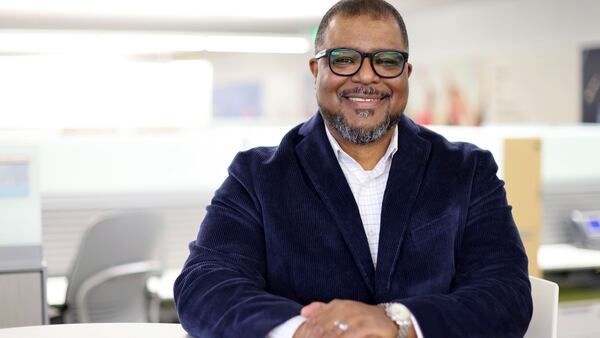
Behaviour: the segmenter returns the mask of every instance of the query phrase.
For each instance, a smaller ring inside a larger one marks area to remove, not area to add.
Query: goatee
[[[396,126],[400,118],[401,114],[393,117],[391,113],[387,112],[385,120],[376,126],[370,129],[351,127],[341,113],[333,113],[322,108],[320,108],[323,117],[327,124],[346,140],[354,144],[361,145],[372,143],[380,139],[385,135],[387,131]],[[370,112],[367,111],[358,113],[363,117],[370,115]]]

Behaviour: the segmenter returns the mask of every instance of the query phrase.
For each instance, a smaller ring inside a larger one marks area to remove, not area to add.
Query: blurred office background
[[[276,145],[289,129],[316,112],[313,83],[307,62],[313,54],[313,39],[320,17],[336,1],[144,1],[0,0],[0,176],[0,244],[0,271],[33,273],[33,286],[40,270],[44,287],[32,298],[45,297],[56,310],[49,315],[58,318],[68,297],[66,289],[84,239],[95,220],[110,215],[151,210],[164,222],[157,245],[160,266],[149,284],[149,301],[158,299],[161,305],[150,320],[177,321],[172,308],[171,284],[187,255],[187,243],[195,238],[207,203],[226,175],[227,167],[237,152],[257,145]],[[410,40],[410,62],[414,65],[407,115],[452,139],[472,142],[492,151],[500,167],[500,176],[508,181],[514,167],[519,173],[508,194],[518,213],[533,269],[530,273],[560,282],[562,288],[559,327],[560,337],[585,337],[600,335],[600,244],[593,223],[600,211],[600,108],[600,1],[590,0],[391,0],[405,17]],[[522,156],[510,152],[512,139],[527,141],[516,148],[532,151]],[[519,208],[520,188],[533,199]],[[578,225],[571,219],[575,210],[583,211],[583,223]]]

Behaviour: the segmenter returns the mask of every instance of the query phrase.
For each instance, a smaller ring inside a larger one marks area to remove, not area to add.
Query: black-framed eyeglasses
[[[403,72],[407,62],[409,54],[405,52],[394,50],[380,50],[372,52],[363,52],[348,48],[332,48],[319,51],[314,57],[317,59],[327,56],[330,70],[335,74],[341,76],[352,76],[359,72],[365,58],[369,57],[372,68],[377,75],[382,78],[394,78],[400,76]]]

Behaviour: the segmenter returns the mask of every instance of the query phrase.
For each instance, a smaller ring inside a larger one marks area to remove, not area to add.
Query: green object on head
[[[314,43],[316,40],[318,29],[319,27],[318,26],[314,26],[312,29],[311,34],[311,38],[314,46]]]

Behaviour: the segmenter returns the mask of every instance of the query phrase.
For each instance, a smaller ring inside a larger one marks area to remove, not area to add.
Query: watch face
[[[389,313],[393,315],[395,320],[403,321],[410,320],[410,312],[407,307],[402,304],[397,303],[393,303],[388,306],[388,309]]]

